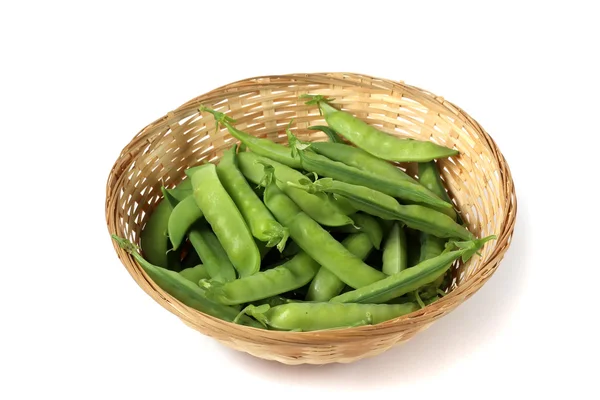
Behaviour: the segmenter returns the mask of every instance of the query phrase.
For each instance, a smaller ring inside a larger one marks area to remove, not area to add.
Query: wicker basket
[[[477,122],[457,106],[424,90],[398,82],[350,73],[319,73],[258,77],[229,84],[192,100],[147,126],[124,148],[109,174],[107,185],[106,216],[109,232],[139,243],[139,235],[153,207],[161,197],[160,186],[172,187],[184,179],[184,168],[209,160],[217,160],[234,141],[224,129],[216,130],[213,117],[200,115],[197,109],[200,104],[225,112],[238,121],[236,127],[254,135],[286,143],[284,128],[293,117],[297,135],[304,140],[327,140],[323,133],[306,129],[310,125],[325,124],[316,106],[307,106],[297,97],[304,93],[322,94],[335,99],[333,103],[389,133],[433,142],[460,150],[460,156],[439,161],[442,177],[456,206],[470,230],[480,237],[495,233],[499,238],[483,247],[481,257],[475,256],[464,265],[457,263],[453,269],[454,278],[448,296],[414,313],[376,325],[320,332],[291,333],[263,330],[232,324],[204,314],[182,304],[155,285],[128,254],[113,243],[120,260],[143,290],[189,326],[232,348],[266,359],[274,360],[287,364],[323,364],[335,362],[345,363],[382,353],[396,344],[406,341],[458,306],[477,291],[494,273],[510,244],[516,218],[517,202],[510,172],[503,156],[492,139]]]

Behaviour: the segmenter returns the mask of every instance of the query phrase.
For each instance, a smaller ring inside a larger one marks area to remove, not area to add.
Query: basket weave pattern
[[[439,161],[441,176],[449,190],[450,197],[471,231],[479,237],[496,234],[498,239],[488,243],[481,251],[481,257],[475,256],[465,264],[455,263],[450,293],[438,301],[414,313],[376,325],[320,332],[276,332],[235,325],[201,313],[182,304],[163,291],[151,281],[130,255],[113,243],[120,260],[141,288],[161,305],[191,327],[233,348],[262,358],[274,360],[287,364],[349,362],[381,353],[396,344],[407,340],[456,307],[476,292],[494,273],[510,244],[516,218],[517,202],[510,171],[502,154],[492,139],[477,122],[457,106],[427,91],[395,81],[348,73],[323,73],[258,77],[237,82],[221,87],[188,102],[142,129],[122,151],[109,174],[105,207],[108,230],[139,245],[139,235],[152,209],[161,198],[160,186],[172,187],[184,179],[184,169],[202,162],[217,160],[235,140],[223,129],[216,130],[213,116],[199,114],[198,107],[201,103],[236,119],[236,127],[251,134],[286,144],[285,126],[294,119],[292,130],[301,140],[326,141],[324,133],[306,129],[311,125],[326,124],[315,106],[308,106],[298,97],[302,94],[320,94],[334,98],[333,105],[351,113],[384,131],[399,136],[431,141],[460,151],[460,155]],[[408,173],[414,175],[416,171],[408,167]]]

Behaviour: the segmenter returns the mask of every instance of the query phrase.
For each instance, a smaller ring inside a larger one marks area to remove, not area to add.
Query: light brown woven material
[[[259,77],[229,84],[190,101],[144,128],[123,150],[110,173],[107,184],[106,215],[109,232],[139,243],[139,235],[153,207],[161,197],[160,186],[172,187],[184,178],[184,168],[209,160],[217,160],[234,141],[224,128],[216,132],[213,116],[199,114],[197,107],[202,104],[223,112],[237,120],[236,126],[251,134],[286,144],[285,127],[293,117],[295,133],[303,140],[327,140],[323,133],[306,129],[310,125],[325,124],[316,106],[306,106],[298,96],[305,93],[321,94],[334,98],[333,104],[346,110],[391,134],[434,142],[460,150],[461,155],[440,161],[441,173],[451,197],[471,231],[479,237],[496,234],[499,239],[487,243],[480,253],[464,265],[456,264],[450,293],[437,302],[409,315],[377,325],[319,332],[292,333],[263,330],[236,325],[206,315],[183,305],[154,284],[128,254],[113,243],[120,260],[140,286],[162,306],[179,317],[189,326],[233,348],[264,358],[288,364],[349,362],[381,353],[396,344],[407,340],[456,307],[476,292],[494,273],[509,246],[516,218],[517,202],[510,171],[500,151],[492,139],[476,121],[455,105],[424,90],[395,81],[348,73],[322,73]]]

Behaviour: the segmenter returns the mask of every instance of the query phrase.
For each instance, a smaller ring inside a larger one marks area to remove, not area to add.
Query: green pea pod
[[[434,193],[439,197],[443,199],[449,203],[451,203],[451,199],[446,191],[443,183],[441,179],[439,170],[435,161],[430,161],[432,162],[420,163],[418,164],[418,168],[419,180],[420,184],[424,186]]]
[[[306,95],[312,99],[307,104],[318,104],[320,110],[329,126],[356,146],[381,159],[398,162],[425,162],[456,155],[460,152],[456,150],[444,147],[429,141],[422,141],[411,139],[402,139],[379,130],[358,118],[347,112],[341,111],[331,106],[324,97],[319,95],[313,96]]]
[[[395,222],[386,240],[383,251],[383,264],[382,271],[387,275],[393,275],[407,268],[407,244],[405,232],[398,222]]]
[[[341,281],[354,288],[362,287],[385,277],[383,273],[374,269],[366,264],[359,258],[353,254],[334,238],[314,220],[298,208],[294,202],[285,194],[281,191],[275,183],[271,183],[266,189],[264,200],[267,206],[280,223],[289,229],[290,236],[299,247],[322,266],[328,269],[338,277]]]
[[[388,179],[384,176],[347,165],[341,162],[335,161],[306,149],[310,149],[311,144],[301,143],[294,137],[288,129],[287,132],[289,140],[290,146],[295,155],[297,153],[305,170],[316,173],[321,176],[332,178],[344,182],[370,188],[400,199],[407,201],[422,203],[439,210],[452,209],[452,205],[442,200],[435,194],[423,186],[406,180],[396,180]]]
[[[394,304],[347,304],[323,302],[292,302],[272,307],[267,304],[259,306],[250,305],[243,310],[241,314],[249,314],[269,328],[286,331],[313,331],[344,328],[378,324],[410,313],[420,309],[416,303]]]
[[[235,268],[241,277],[252,275],[259,270],[261,261],[260,254],[253,237],[241,213],[221,183],[217,174],[215,165],[209,163],[194,171],[191,178],[194,191],[194,198],[198,206],[204,215]]]
[[[190,195],[178,203],[173,209],[168,222],[168,235],[174,249],[178,249],[181,244],[184,240],[186,234],[195,222],[202,218],[203,214],[197,205],[193,195]]]
[[[353,208],[350,210],[344,208],[329,196],[323,194],[319,195],[311,194],[305,191],[290,187],[283,182],[289,181],[298,181],[302,179],[307,179],[302,173],[270,159],[258,155],[251,152],[238,153],[238,159],[239,167],[244,176],[250,181],[256,184],[266,186],[265,173],[265,164],[273,168],[277,186],[289,196],[302,210],[319,223],[326,226],[341,226],[353,223],[352,219],[347,216],[349,212],[353,213],[357,210]]]
[[[143,258],[136,250],[134,245],[127,240],[114,235],[111,236],[118,244],[135,258],[138,263],[155,283],[165,291],[185,305],[204,313],[223,320],[236,323],[262,329],[262,325],[251,319],[244,316],[240,316],[238,311],[234,308],[226,306],[213,302],[206,298],[204,290],[184,277],[179,273],[168,270],[152,264]]]
[[[301,287],[309,283],[316,273],[319,267],[318,263],[311,259],[306,253],[302,252],[283,265],[223,284],[208,284],[209,287],[206,294],[208,298],[225,305],[234,305],[247,303],[288,292]]]
[[[379,250],[383,237],[383,232],[382,227],[375,217],[364,213],[356,213],[351,216],[354,222],[354,224],[333,229],[338,232],[353,233],[364,232],[369,238],[375,249]]]
[[[245,220],[253,236],[260,241],[267,243],[267,247],[272,247],[276,245],[280,252],[284,249],[288,236],[288,231],[279,224],[268,210],[260,198],[256,194],[246,180],[236,165],[236,147],[235,143],[230,149],[224,152],[224,154],[216,168],[218,176],[224,187],[235,203]]]
[[[202,221],[192,227],[189,231],[188,237],[193,247],[200,257],[209,276],[216,281],[221,282],[228,282],[234,280],[236,276],[235,270],[220,242],[206,221]]]
[[[309,301],[327,301],[341,293],[346,284],[327,268],[321,267],[310,284],[306,298]],[[372,241],[366,233],[356,233],[350,235],[341,242],[344,247],[353,254],[362,260],[365,260],[374,247]]]
[[[169,217],[171,213],[171,206],[164,198],[154,209],[151,213],[147,223],[142,230],[140,236],[140,245],[145,258],[151,263],[164,268],[168,268],[168,255],[167,257],[168,245],[167,230]]]
[[[441,199],[449,204],[453,204],[447,192],[441,179],[439,171],[436,162],[432,161],[425,163],[418,163],[418,169],[419,181],[421,185],[437,195]],[[449,215],[452,219],[457,220],[457,216],[456,211],[452,208],[447,215]]]
[[[194,267],[184,269],[179,272],[180,275],[195,284],[198,284],[200,280],[211,278],[207,271],[205,267],[201,264]]]
[[[428,188],[440,197],[449,202],[451,201],[445,189],[436,163],[432,161],[427,163],[419,163],[418,169],[419,179],[422,185]],[[420,262],[436,256],[442,253],[446,245],[446,241],[442,239],[425,233],[421,233],[420,238],[421,245],[420,256]],[[430,294],[435,294],[442,284],[445,276],[441,276],[431,284],[424,291]],[[457,222],[458,215],[453,208],[449,216]]]
[[[154,209],[140,235],[140,243],[143,255],[153,264],[174,270],[178,270],[182,268],[175,252],[169,251],[168,226],[169,218],[173,209],[187,190],[191,191],[191,182],[188,178],[181,182],[173,189],[168,190],[163,187],[161,189],[164,197]]]
[[[267,157],[277,161],[292,168],[301,168],[300,161],[292,157],[288,147],[278,144],[270,140],[256,137],[239,130],[231,124],[236,122],[226,115],[203,106],[199,108],[199,112],[208,112],[212,114],[217,122],[226,127],[230,134],[248,147],[253,152],[259,155]]]
[[[318,131],[323,131],[327,136],[330,142],[328,143],[343,143],[343,140],[334,130],[327,126],[318,125],[316,126],[312,126],[307,129]]]
[[[344,143],[318,142],[312,142],[309,147],[319,154],[328,158],[382,177],[390,181],[405,181],[420,185],[418,181],[414,179],[399,168],[386,161],[376,157],[361,149]]]
[[[334,180],[330,178],[323,178],[313,183],[306,179],[299,184],[292,182],[286,182],[291,186],[313,192],[326,192],[345,197],[356,208],[368,214],[384,219],[402,221],[409,227],[440,237],[451,238],[459,238],[468,241],[474,237],[465,227],[458,224],[445,214],[429,208],[417,205],[402,205],[392,197],[381,192],[362,186],[354,185]]]
[[[454,242],[459,250],[446,251],[440,255],[420,263],[412,268],[408,268],[386,278],[352,291],[340,295],[330,300],[331,302],[348,303],[367,303],[371,304],[384,303],[390,300],[419,289],[435,280],[446,272],[454,261],[462,257],[463,263],[469,259],[488,241],[497,238],[493,235],[482,239],[477,239],[464,242]]]

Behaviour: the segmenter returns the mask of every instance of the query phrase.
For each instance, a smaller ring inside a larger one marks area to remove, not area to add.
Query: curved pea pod
[[[327,178],[323,178],[311,184],[307,178],[299,184],[290,181],[286,184],[312,192],[324,192],[342,196],[348,200],[356,208],[368,214],[384,219],[402,221],[409,227],[443,238],[459,238],[468,241],[474,237],[465,227],[458,224],[445,214],[430,208],[418,205],[402,205],[394,198],[381,192],[362,186],[354,185]]]
[[[143,255],[154,265],[156,265],[174,270],[179,270],[181,266],[175,252],[170,251],[168,235],[168,222],[173,209],[186,193],[191,193],[191,183],[189,179],[185,179],[172,189],[161,188],[164,197],[154,209],[140,235],[140,243]]]
[[[184,269],[178,273],[188,280],[193,283],[198,284],[199,281],[203,279],[207,279],[210,277],[205,267],[201,264],[194,267]]]
[[[127,240],[114,235],[111,236],[118,244],[121,247],[131,254],[138,263],[153,281],[166,292],[184,304],[199,311],[223,320],[262,329],[262,325],[244,315],[240,316],[238,310],[232,307],[225,306],[214,302],[206,298],[204,290],[184,277],[179,273],[156,266],[144,259],[136,250],[134,245]]]
[[[168,245],[167,230],[169,217],[171,213],[171,206],[164,198],[154,209],[151,213],[147,223],[142,230],[140,236],[140,245],[145,258],[151,263],[166,268],[168,265],[168,259],[167,252],[169,248]]]
[[[217,282],[227,282],[236,279],[236,275],[234,267],[228,257],[220,242],[209,226],[206,221],[202,221],[190,229],[188,237],[192,245],[202,261],[209,276]]]
[[[395,180],[389,179],[385,176],[362,169],[347,165],[341,162],[332,160],[324,156],[309,150],[313,144],[302,143],[297,140],[288,129],[287,133],[292,150],[297,153],[304,169],[311,172],[340,181],[370,188],[400,199],[407,201],[422,203],[440,210],[451,209],[452,205],[441,199],[435,194],[423,186],[412,182],[408,180]]]
[[[324,194],[310,194],[305,191],[291,187],[285,184],[286,181],[296,182],[306,178],[302,173],[275,161],[250,152],[238,153],[238,159],[239,167],[244,176],[251,182],[262,186],[266,185],[265,176],[265,165],[272,166],[277,186],[289,196],[302,210],[319,223],[326,226],[341,226],[354,223],[348,215],[357,211],[353,208],[348,209],[347,202],[340,204],[331,197]]]
[[[383,232],[382,227],[378,221],[373,216],[363,213],[356,213],[351,216],[354,222],[354,225],[349,225],[335,229],[336,231],[348,233],[357,233],[362,232],[367,235],[375,249],[379,250],[383,237]]]
[[[327,268],[321,267],[310,284],[306,298],[309,301],[327,301],[341,293],[346,284]],[[353,254],[362,260],[365,260],[374,247],[372,241],[366,233],[356,233],[350,235],[340,243]]]
[[[383,273],[367,265],[359,258],[353,254],[334,238],[314,220],[298,208],[292,200],[278,188],[276,184],[272,183],[266,188],[264,200],[267,206],[280,223],[289,229],[290,236],[299,247],[322,266],[328,269],[342,281],[353,288],[362,287],[385,277]]]
[[[252,275],[258,271],[260,267],[261,259],[259,251],[252,235],[241,213],[219,180],[214,164],[206,164],[193,172],[191,178],[194,191],[193,195],[196,203],[204,215],[233,265],[241,277]]]
[[[230,134],[244,144],[249,149],[256,154],[270,158],[279,162],[292,168],[301,168],[300,161],[292,157],[289,147],[278,144],[270,140],[256,137],[237,129],[232,124],[236,122],[226,115],[203,106],[199,108],[199,112],[209,112],[214,116],[216,121],[226,127]]]
[[[178,249],[184,240],[187,233],[194,223],[204,216],[203,214],[197,205],[194,197],[190,194],[176,205],[173,209],[169,218],[168,225],[168,235],[174,249]]]
[[[272,329],[287,331],[313,331],[344,328],[378,324],[410,313],[420,309],[416,303],[392,304],[347,304],[323,302],[293,302],[272,307],[267,304],[259,306],[248,306],[241,312],[250,315],[266,326]]]
[[[395,274],[374,283],[340,295],[330,300],[331,302],[348,303],[367,303],[371,304],[384,303],[390,300],[416,290],[426,285],[431,283],[444,274],[455,260],[462,257],[463,263],[469,259],[488,241],[497,238],[493,235],[485,238],[462,242],[454,242],[459,250],[447,251],[438,256],[422,262],[415,266],[401,271]]]
[[[408,258],[407,249],[407,244],[405,232],[398,222],[395,222],[388,236],[384,245],[382,261],[383,259],[383,264],[382,271],[387,275],[393,275],[407,268],[407,262]]]
[[[288,238],[288,231],[278,223],[248,183],[236,165],[236,150],[237,146],[233,145],[230,149],[224,152],[224,154],[216,168],[217,173],[220,180],[227,192],[231,197],[244,218],[253,236],[260,241],[266,243],[268,248],[276,245],[280,252],[282,251]]]
[[[283,265],[223,284],[208,284],[207,297],[219,303],[227,305],[235,305],[247,303],[288,292],[301,287],[309,283],[316,273],[319,267],[318,263],[311,259],[306,253],[302,252]]]
[[[402,139],[384,132],[345,111],[341,111],[331,106],[323,96],[306,96],[312,98],[306,104],[317,104],[329,127],[333,129],[358,147],[379,158],[390,161],[401,162],[424,162],[456,155],[460,152],[456,150],[444,147],[429,141],[423,141],[411,139]]]

